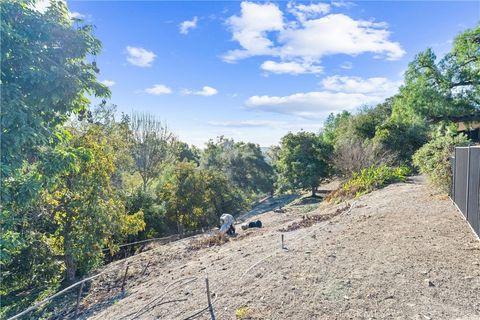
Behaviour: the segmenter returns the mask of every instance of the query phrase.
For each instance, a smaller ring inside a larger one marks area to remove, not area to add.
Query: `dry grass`
[[[316,223],[329,220],[334,217],[347,210],[350,208],[350,204],[347,204],[347,205],[343,207],[337,208],[335,212],[327,214],[313,215],[310,216],[304,215],[300,221],[296,221],[286,227],[278,230],[281,232],[287,232],[295,230],[302,228],[306,228],[311,226],[315,224]]]
[[[222,233],[215,233],[217,234],[209,235],[205,236],[198,239],[193,240],[189,245],[188,248],[190,250],[197,250],[210,247],[223,245],[225,243],[230,241],[229,237]]]

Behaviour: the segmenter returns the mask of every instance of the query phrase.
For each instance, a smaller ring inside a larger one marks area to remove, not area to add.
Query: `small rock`
[[[428,287],[433,287],[436,285],[429,279],[425,279],[424,282]]]

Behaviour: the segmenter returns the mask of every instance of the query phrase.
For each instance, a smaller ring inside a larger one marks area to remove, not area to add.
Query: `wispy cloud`
[[[265,71],[272,73],[281,74],[294,74],[292,75],[310,73],[315,74],[319,74],[323,72],[323,66],[316,65],[306,62],[296,62],[292,61],[288,62],[277,62],[269,60],[264,62],[263,62],[260,68]]]
[[[167,86],[162,84],[156,84],[151,87],[145,89],[144,91],[149,94],[156,95],[161,95],[168,94],[172,93],[172,89]]]
[[[133,65],[141,67],[150,67],[157,55],[153,52],[140,47],[136,47],[128,46],[126,47],[127,55],[127,61]]]
[[[343,63],[339,66],[343,69],[349,70],[353,68],[353,63],[349,61],[347,61]]]
[[[362,105],[378,103],[382,101],[396,92],[401,83],[378,77],[365,79],[358,77],[351,77],[331,76],[322,80],[322,90],[306,92],[301,92],[283,96],[257,95],[249,97],[245,103],[249,109],[254,110],[293,115],[305,118],[323,118],[332,112],[338,112],[342,110],[353,110]]]
[[[202,89],[202,90],[195,91],[193,90],[185,89],[181,92],[185,95],[193,95],[208,96],[212,96],[218,94],[218,90],[212,87],[208,86],[204,86]]]
[[[188,34],[191,29],[195,29],[197,26],[198,18],[196,15],[192,20],[188,20],[181,22],[179,26],[180,32],[182,34]]]
[[[377,77],[365,78],[349,76],[340,76],[336,75],[325,78],[321,82],[323,88],[327,90],[338,92],[357,93],[374,94],[378,96],[387,97],[393,95],[398,89],[402,82],[400,81],[392,81],[384,77]]]
[[[101,81],[101,83],[108,87],[111,87],[115,85],[115,81],[111,80],[105,80]]]

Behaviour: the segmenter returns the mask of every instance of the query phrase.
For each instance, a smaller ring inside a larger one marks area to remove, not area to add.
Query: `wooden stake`
[[[82,282],[80,285],[77,296],[76,306],[75,311],[74,319],[77,319],[79,306],[80,304],[81,295],[83,290],[83,287],[85,282]]]
[[[127,275],[128,273],[129,265],[127,265],[123,279],[122,284],[121,290],[123,294],[125,291],[125,287]]]
[[[209,284],[208,277],[207,275],[205,279],[206,283],[207,299],[208,303],[208,307],[211,317],[212,320],[215,320],[215,316],[212,304],[211,303],[210,295]]]
[[[144,269],[142,273],[142,277],[146,272],[148,267],[149,267],[151,261],[150,259],[147,263],[147,264]]]
[[[281,248],[284,249],[285,249],[284,244],[284,234],[281,234]]]

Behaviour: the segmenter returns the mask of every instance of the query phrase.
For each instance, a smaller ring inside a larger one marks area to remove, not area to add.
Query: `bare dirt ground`
[[[190,238],[162,246],[106,267],[111,279],[103,278],[92,284],[91,294],[85,298],[85,304],[101,298],[102,283],[120,277],[129,263],[126,295],[122,298],[110,300],[109,306],[88,315],[93,319],[209,319],[208,310],[195,317],[187,318],[206,308],[205,276],[208,272],[216,319],[480,319],[480,242],[446,196],[435,194],[418,179],[410,183],[395,184],[352,201],[335,205],[322,205],[307,215],[330,215],[328,220],[318,219],[313,225],[286,232],[293,223],[300,223],[305,212],[293,206],[283,213],[268,212],[250,218],[262,220],[264,228],[240,231],[237,237],[221,245],[194,251],[189,249]],[[283,232],[286,249],[282,249],[280,241]]]

